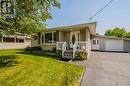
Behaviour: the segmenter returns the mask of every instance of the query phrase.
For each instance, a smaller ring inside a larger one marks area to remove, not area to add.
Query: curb
[[[81,86],[81,84],[83,80],[84,75],[86,70],[86,67],[84,67],[84,69],[79,80],[78,85],[79,86]]]

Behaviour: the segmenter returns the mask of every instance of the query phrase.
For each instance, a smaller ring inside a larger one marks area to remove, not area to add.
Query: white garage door
[[[105,50],[108,51],[124,51],[124,47],[123,44],[124,46],[123,40],[111,39],[106,39],[105,42]]]

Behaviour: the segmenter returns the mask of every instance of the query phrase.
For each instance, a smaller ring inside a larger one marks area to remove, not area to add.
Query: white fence
[[[0,43],[0,50],[7,49],[13,49],[24,48],[31,45],[31,42],[27,42],[23,43]]]

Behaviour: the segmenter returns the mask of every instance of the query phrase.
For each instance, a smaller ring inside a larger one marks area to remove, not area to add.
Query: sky
[[[110,0],[60,0],[61,7],[60,9],[55,7],[53,7],[50,11],[52,14],[53,19],[48,19],[46,23],[48,28],[50,28],[62,26],[73,25],[77,24],[88,23],[89,21],[89,17],[93,16],[93,15],[107,4]],[[107,29],[111,29],[115,27],[119,27],[124,28],[128,31],[130,31],[130,0],[114,0],[110,5],[101,12],[95,17],[91,20],[91,22],[96,21],[97,23],[97,29],[96,27],[98,33],[102,35],[104,34]]]

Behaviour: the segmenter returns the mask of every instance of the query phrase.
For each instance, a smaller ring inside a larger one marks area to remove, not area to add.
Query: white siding
[[[30,42],[26,42],[24,43],[0,43],[0,50],[7,49],[13,49],[24,48],[31,45],[31,43]]]

